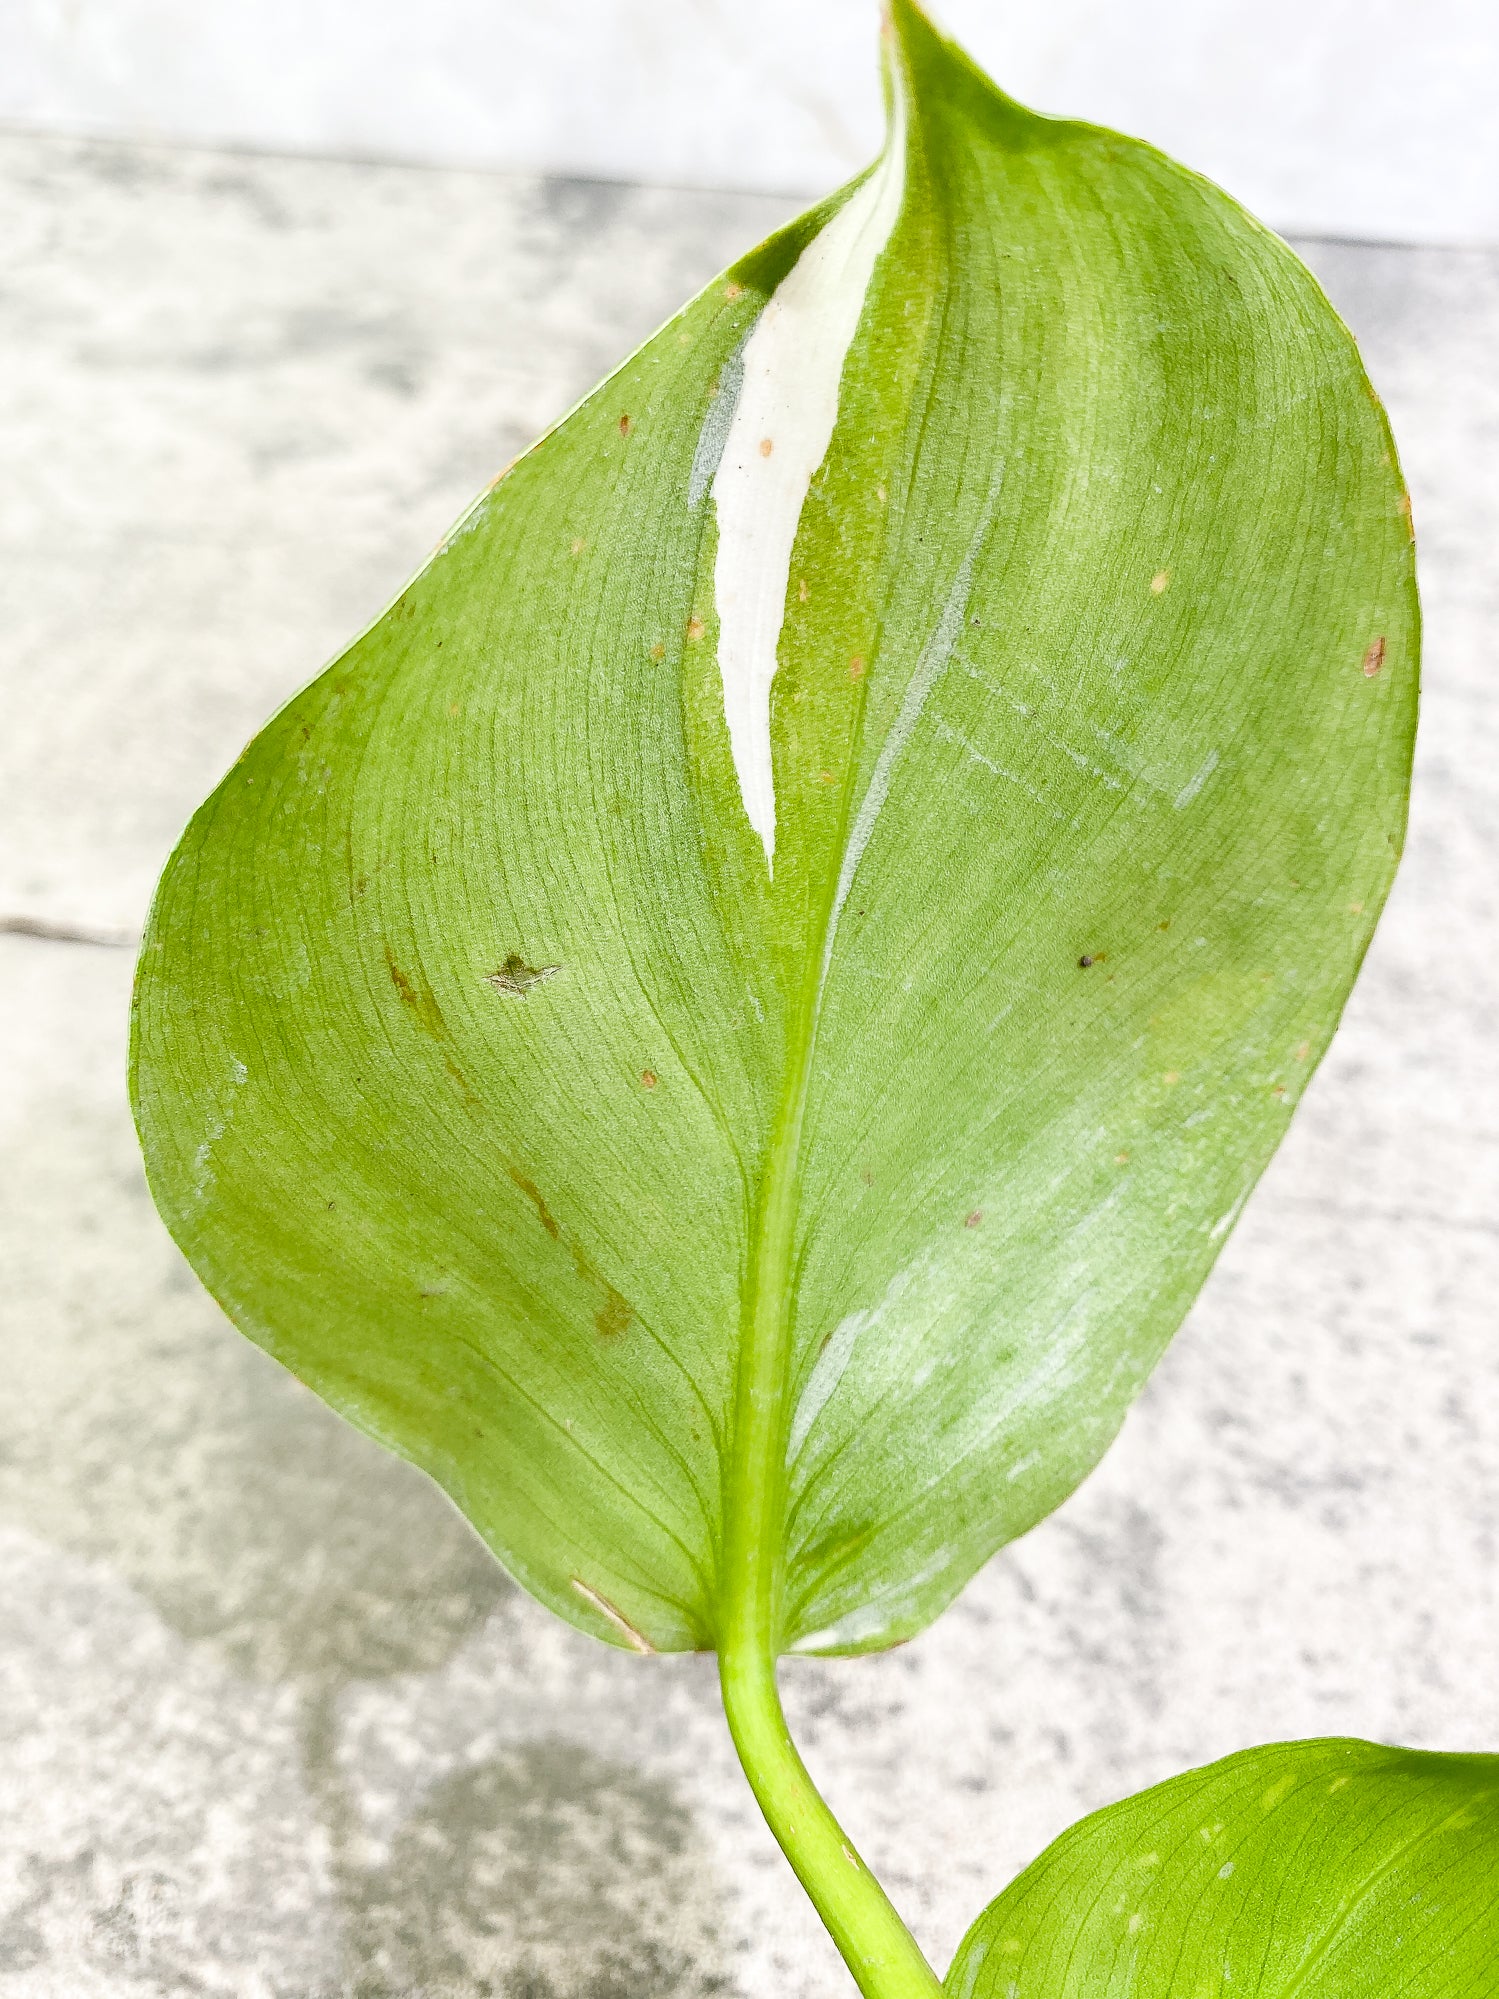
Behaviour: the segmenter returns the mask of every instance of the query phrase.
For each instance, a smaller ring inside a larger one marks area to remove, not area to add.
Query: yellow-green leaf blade
[[[945,1984],[955,1999],[1199,1999],[1389,1999],[1487,1999],[1499,1989],[1499,1757],[1424,1753],[1345,1740],[1268,1745],[1231,1756],[1100,1811],[1066,1832],[989,1907],[964,1939]]]
[[[892,54],[899,119],[885,166],[715,283],[496,485],[386,615],[260,735],[191,826],[160,887],[139,980],[134,1093],[154,1193],[180,1243],[237,1322],[354,1420],[437,1476],[515,1574],[553,1608],[605,1638],[660,1648],[714,1643],[743,1570],[747,1493],[761,1493],[777,1642],[850,1650],[902,1637],[931,1618],[987,1555],[1059,1502],[1097,1458],[1198,1286],[1331,1034],[1396,864],[1414,719],[1417,617],[1402,485],[1351,340],[1296,259],[1217,191],[1133,141],[1029,115],[999,95],[903,3]],[[851,333],[828,414],[806,340],[773,341],[776,315],[821,327],[834,302]],[[742,581],[783,614],[770,661],[734,620]],[[739,1389],[769,1354],[763,1437],[748,1456]],[[766,494],[802,450],[810,489],[735,510],[733,480]],[[781,1315],[755,1358],[754,1287]],[[752,544],[778,505],[779,556]],[[831,292],[808,280],[821,244]]]

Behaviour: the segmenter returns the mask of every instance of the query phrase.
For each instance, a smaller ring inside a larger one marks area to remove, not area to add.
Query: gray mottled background
[[[848,1984],[746,1795],[718,1714],[711,1660],[627,1658],[559,1626],[515,1591],[432,1487],[340,1424],[227,1326],[178,1258],[146,1200],[121,1079],[131,954],[115,945],[0,934],[0,1999],[479,1999],[822,1999]],[[1052,1521],[992,1563],[933,1631],[884,1658],[786,1667],[792,1721],[833,1801],[939,1964],[984,1900],[1078,1813],[1190,1764],[1260,1739],[1342,1731],[1433,1747],[1499,1747],[1498,1047],[1499,252],[1304,245],[1358,335],[1392,414],[1414,491],[1428,613],[1428,694],[1408,861],[1341,1035],[1205,1295],[1102,1469]],[[0,917],[127,936],[185,816],[271,709],[381,608],[478,487],[671,308],[784,212],[768,199],[13,137],[0,141],[0,428],[6,441],[0,496]]]

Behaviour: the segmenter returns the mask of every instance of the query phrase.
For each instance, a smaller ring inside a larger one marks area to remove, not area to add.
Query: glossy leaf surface
[[[966,1937],[945,1983],[956,1999],[1294,1999],[1490,1999],[1499,1985],[1499,1756],[1429,1754],[1346,1739],[1258,1747],[1189,1773],[1090,1816],[1062,1836],[986,1911]]]
[[[1346,332],[1296,257],[1219,192],[1143,145],[1016,107],[902,3],[888,45],[894,123],[882,167],[736,264],[497,482],[380,620],[263,731],[195,819],[162,880],[140,969],[134,1055],[136,1110],[155,1198],[196,1269],[238,1324],[350,1418],[438,1478],[521,1582],[585,1630],[647,1649],[712,1645],[750,1568],[779,1646],[861,1650],[918,1630],[993,1550],[1053,1509],[1096,1461],[1195,1293],[1328,1042],[1391,879],[1403,833],[1418,629],[1407,508],[1386,427]]]

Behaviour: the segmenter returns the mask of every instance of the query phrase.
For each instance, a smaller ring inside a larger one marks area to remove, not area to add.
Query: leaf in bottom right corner
[[[1065,1832],[991,1904],[966,1935],[945,1982],[950,1999],[1416,1999],[1490,1999],[1499,1993],[1499,1756],[1421,1752],[1335,1739],[1271,1745],[1239,1752],[1094,1813]]]

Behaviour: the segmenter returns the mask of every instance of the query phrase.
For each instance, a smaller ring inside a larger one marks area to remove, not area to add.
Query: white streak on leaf
[[[793,1465],[813,1426],[841,1380],[861,1334],[880,1323],[892,1306],[898,1304],[916,1272],[912,1265],[894,1276],[876,1305],[849,1313],[839,1322],[819,1356],[802,1391],[794,1413],[787,1448],[787,1465]]]
[[[890,134],[880,164],[806,248],[768,302],[742,349],[743,378],[711,484],[719,529],[713,587],[719,624],[718,655],[731,749],[745,810],[773,867],[776,819],[769,709],[797,530],[812,478],[825,458],[836,422],[844,361],[853,342],[877,261],[898,217],[904,186],[904,106],[897,85]],[[706,424],[700,454],[714,449]]]
[[[719,468],[731,431],[744,380],[744,349],[754,327],[750,327],[721,369],[718,384],[702,425],[689,477],[688,506],[694,510],[704,497]]]
[[[986,1938],[979,1938],[970,1949],[961,1988],[956,1999],[971,1999],[978,1979],[978,1975],[988,1951],[988,1942]]]
[[[1009,782],[1017,787],[1035,803],[1043,807],[1054,820],[1065,824],[1065,816],[1053,806],[1044,794],[1028,783],[1017,773],[999,764],[987,756],[963,734],[944,721],[939,720],[936,725],[937,732],[942,739],[955,743],[972,759],[993,775]]]
[[[851,1358],[856,1340],[873,1314],[867,1311],[856,1311],[845,1316],[839,1323],[816,1362],[795,1410],[787,1448],[788,1463],[794,1462],[814,1423],[836,1387]]]
[[[826,934],[822,975],[825,982],[839,920],[876,820],[888,796],[896,764],[914,732],[929,695],[954,654],[969,599],[973,569],[990,528],[998,500],[1001,476],[997,468],[985,506],[956,574],[938,622],[925,643],[909,681],[899,711],[880,750],[847,841]]]
[[[1217,767],[1220,759],[1218,750],[1212,750],[1195,773],[1175,797],[1173,804],[1177,811],[1183,810],[1193,802]]]
[[[572,1589],[621,1634],[632,1649],[644,1655],[653,1655],[656,1649],[645,1636],[634,1627],[619,1609],[600,1593],[577,1577],[571,1577]]]

